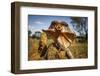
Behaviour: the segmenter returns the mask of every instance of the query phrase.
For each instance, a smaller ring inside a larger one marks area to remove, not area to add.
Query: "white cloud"
[[[37,21],[33,23],[40,24],[45,24],[43,22]]]

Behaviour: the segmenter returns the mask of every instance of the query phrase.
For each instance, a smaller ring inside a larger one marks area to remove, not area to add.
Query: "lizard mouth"
[[[56,30],[61,31],[63,29],[60,27],[56,27]]]

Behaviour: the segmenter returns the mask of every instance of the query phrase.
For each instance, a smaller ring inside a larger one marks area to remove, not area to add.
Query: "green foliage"
[[[28,36],[30,36],[32,32],[29,30],[28,32]]]
[[[82,36],[86,37],[87,40],[88,32],[88,21],[87,17],[71,17],[73,26],[74,29],[78,32],[80,36]]]

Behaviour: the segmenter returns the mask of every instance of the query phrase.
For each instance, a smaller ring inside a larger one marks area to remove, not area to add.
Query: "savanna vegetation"
[[[73,42],[73,43],[69,48],[72,53],[73,54],[75,59],[82,58],[87,58],[88,57],[87,53],[88,55],[88,46],[87,41],[85,41],[81,42],[76,40],[76,41]],[[28,60],[44,60],[44,57],[40,57],[40,53],[38,51],[39,44],[39,40],[40,39],[36,38],[29,37],[28,42],[29,46],[28,44]],[[48,49],[49,51],[49,57],[53,56],[54,54],[55,56],[55,51],[58,51],[53,47],[52,46]],[[65,58],[64,53],[61,53],[62,59],[66,59],[66,56]],[[48,42],[47,46],[53,42],[52,40],[48,40]],[[57,58],[51,58],[54,59],[59,59]]]

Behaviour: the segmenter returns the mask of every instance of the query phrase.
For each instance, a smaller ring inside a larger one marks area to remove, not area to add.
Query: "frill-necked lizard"
[[[52,21],[51,25],[50,26],[47,30],[41,30],[46,33],[47,37],[53,39],[53,40],[55,44],[59,44],[61,46],[57,46],[60,48],[64,50],[66,50],[72,43],[75,38],[76,34],[75,36],[75,33],[72,33],[69,28],[67,23],[65,22]],[[72,53],[68,50],[68,52],[67,52],[69,56],[69,58],[73,58],[73,57]]]

